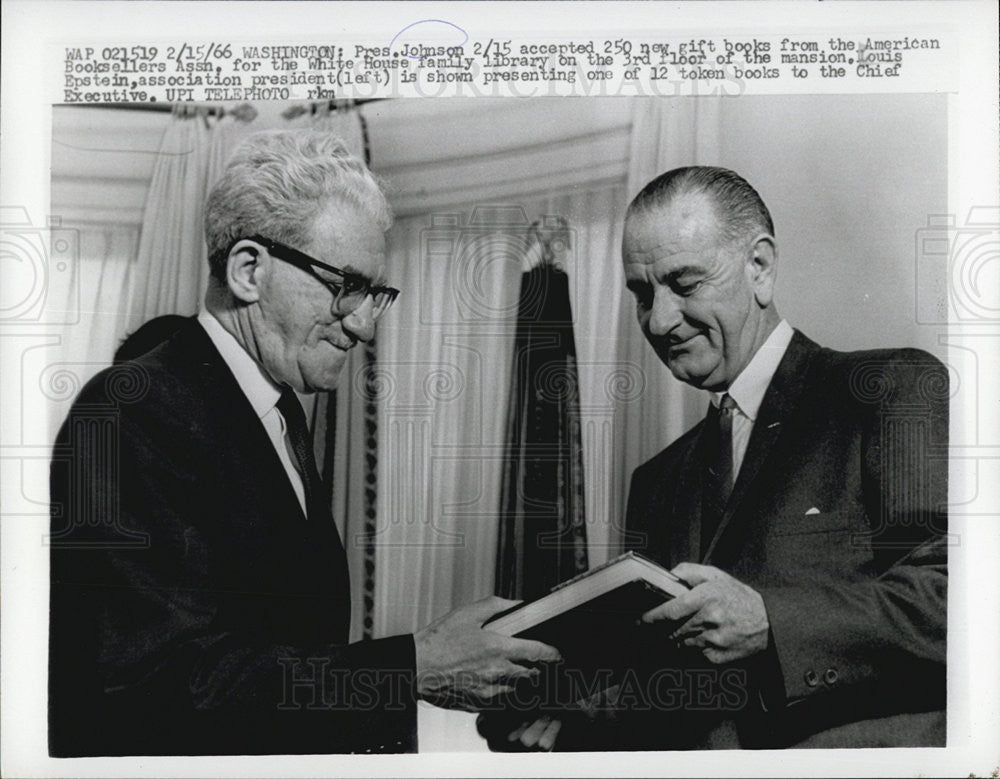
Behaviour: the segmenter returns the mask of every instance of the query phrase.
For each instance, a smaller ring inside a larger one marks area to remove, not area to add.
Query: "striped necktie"
[[[706,470],[704,484],[701,543],[703,555],[714,536],[732,492],[734,482],[733,465],[733,437],[732,433],[733,419],[737,404],[727,393],[721,397],[719,407],[706,421]]]
[[[298,464],[298,469],[302,479],[308,509],[307,513],[309,520],[321,520],[328,512],[324,511],[325,500],[313,450],[312,441],[301,404],[292,389],[285,387],[276,405],[285,421],[287,435]]]

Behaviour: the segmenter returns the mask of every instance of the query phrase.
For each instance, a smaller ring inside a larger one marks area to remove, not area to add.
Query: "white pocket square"
[[[821,513],[819,509],[817,507],[813,507],[808,510],[805,513],[806,516],[811,515],[813,515]]]

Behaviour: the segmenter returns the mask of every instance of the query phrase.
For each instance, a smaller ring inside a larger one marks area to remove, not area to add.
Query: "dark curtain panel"
[[[567,274],[547,261],[522,275],[508,421],[508,439],[502,493],[495,593],[504,597],[532,599],[546,593],[551,587],[587,569],[587,558],[583,487],[583,468],[576,355]]]

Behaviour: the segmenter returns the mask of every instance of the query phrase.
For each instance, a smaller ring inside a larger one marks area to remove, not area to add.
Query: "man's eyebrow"
[[[379,274],[377,277],[373,277],[359,269],[358,267],[351,264],[346,264],[342,266],[332,266],[343,273],[361,278],[374,285],[379,285],[383,283],[383,274]]]
[[[372,286],[384,286],[387,280],[386,274],[381,272],[374,276],[360,270],[355,266],[348,264],[342,268],[345,272],[364,279]]]
[[[675,268],[665,275],[665,278],[669,280],[675,280],[683,276],[690,275],[697,275],[706,273],[706,269],[700,266],[694,265],[685,265],[678,268]]]

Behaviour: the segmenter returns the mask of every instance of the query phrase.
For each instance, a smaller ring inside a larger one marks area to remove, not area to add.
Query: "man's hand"
[[[489,597],[448,613],[415,634],[418,696],[438,706],[476,711],[488,706],[498,695],[512,692],[517,681],[537,676],[539,663],[559,661],[561,657],[556,649],[540,642],[511,638],[482,628],[482,624],[494,614],[513,606],[518,602],[495,597]]]
[[[618,712],[615,704],[620,688],[616,685],[566,707],[551,711],[519,712],[515,710],[504,710],[481,713],[477,719],[477,730],[487,741],[492,752],[552,751],[561,732],[569,733],[570,750],[588,749],[597,750],[601,745],[593,741],[594,729],[587,727],[595,724],[604,725],[616,721]]]
[[[486,739],[492,752],[552,751],[559,732],[562,727],[562,719],[548,714],[541,714],[536,717],[529,715],[519,723],[508,714],[480,714],[477,723],[480,734]]]
[[[759,593],[726,573],[714,567],[682,562],[671,572],[693,586],[690,591],[651,610],[642,616],[643,621],[649,623],[665,620],[672,621],[685,620],[671,636],[687,646],[701,648],[705,657],[712,663],[726,663],[748,657],[766,649],[769,624],[763,599]]]

